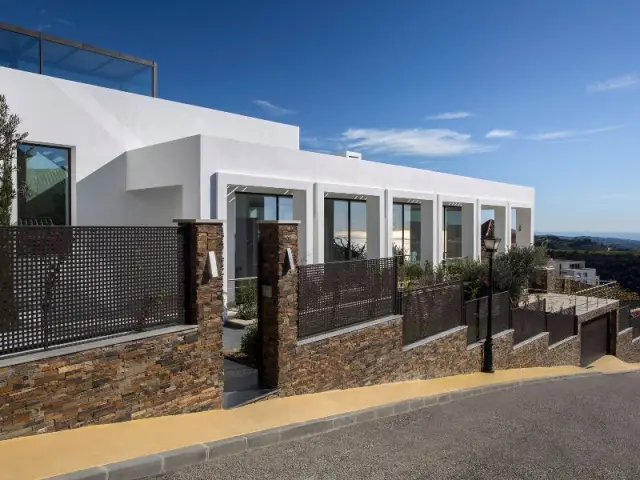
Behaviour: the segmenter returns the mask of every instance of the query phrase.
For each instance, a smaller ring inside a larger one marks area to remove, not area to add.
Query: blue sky
[[[113,0],[100,9],[92,2],[73,0],[0,0],[1,20],[158,61],[159,67],[159,97],[300,125],[303,148],[330,152],[345,147],[362,151],[368,159],[533,186],[537,196],[536,229],[542,231],[584,231],[639,232],[640,90],[640,3],[634,0],[598,1],[592,0],[468,1],[380,0],[265,1],[259,0],[158,2]]]

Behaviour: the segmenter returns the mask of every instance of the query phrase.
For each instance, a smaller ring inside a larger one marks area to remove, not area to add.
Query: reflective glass
[[[408,206],[409,210],[408,216],[410,220],[409,229],[409,248],[411,261],[416,262],[420,261],[421,239],[421,208],[420,204],[412,204]]]
[[[445,247],[445,258],[462,258],[462,207],[446,206],[444,208],[444,225]]]
[[[278,197],[279,206],[278,213],[278,220],[293,220],[293,197],[287,197],[281,196],[283,197]]]
[[[5,30],[0,30],[0,66],[22,70],[35,73],[38,73],[40,69],[40,43],[39,38],[35,38],[30,36]]]
[[[22,221],[36,221],[40,223],[52,223],[56,225],[70,225],[69,210],[70,212],[69,180],[70,149],[28,144],[21,144],[18,149],[17,175],[20,194],[18,196],[18,218]]]
[[[403,204],[393,204],[393,227],[392,240],[393,256],[405,255],[407,253],[403,251]]]
[[[43,74],[65,79],[149,96],[153,94],[153,67],[129,61],[49,41],[43,40],[42,48],[43,62]]]
[[[367,232],[367,221],[366,223],[367,211],[366,202],[358,201],[349,201],[351,210],[349,231],[350,235],[350,250],[348,254],[348,259],[357,259],[366,258]]]

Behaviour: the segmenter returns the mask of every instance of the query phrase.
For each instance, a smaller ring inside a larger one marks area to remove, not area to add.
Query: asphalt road
[[[528,386],[513,390],[488,394],[348,428],[303,440],[229,457],[155,478],[156,480],[257,479],[521,479],[640,479],[640,373],[592,377]]]

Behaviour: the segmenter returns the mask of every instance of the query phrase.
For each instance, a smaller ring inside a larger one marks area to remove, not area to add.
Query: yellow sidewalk
[[[584,373],[584,368],[566,366],[558,367],[507,370],[489,374],[478,373],[437,379],[403,382],[284,398],[276,398],[230,410],[221,410],[140,420],[115,424],[94,426],[8,440],[0,442],[0,479],[5,480],[23,480],[43,478],[196,444],[209,442],[268,429],[397,402],[470,388],[542,377]]]

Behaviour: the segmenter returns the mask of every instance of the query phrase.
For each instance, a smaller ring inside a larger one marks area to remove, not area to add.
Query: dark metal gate
[[[581,324],[581,365],[586,366],[608,353],[608,323],[609,315],[603,315],[587,322]]]

